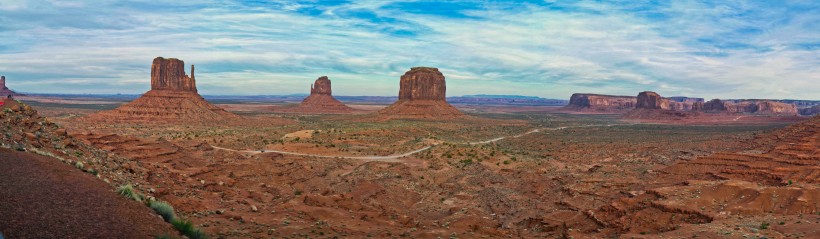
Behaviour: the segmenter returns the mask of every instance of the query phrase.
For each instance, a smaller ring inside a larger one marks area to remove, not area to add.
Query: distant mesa
[[[744,113],[764,115],[797,115],[800,113],[794,104],[785,103],[768,100],[728,100],[714,99],[704,103],[703,112],[720,113]]]
[[[623,96],[582,93],[574,93],[571,97],[568,105],[563,108],[564,110],[586,112],[597,112],[606,113],[625,112],[634,108],[637,103],[637,97],[633,96]]]
[[[333,97],[332,95],[331,82],[327,76],[320,76],[311,86],[310,95],[303,100],[297,108],[297,111],[317,113],[341,113],[353,111],[353,109],[347,106]]]
[[[0,76],[0,97],[7,98],[10,96],[22,96],[22,94],[19,94],[9,89],[6,85],[6,80],[5,76]]]
[[[685,118],[696,117],[700,115],[700,112],[691,111],[694,104],[698,104],[696,100],[689,101],[683,100],[683,102],[677,101],[684,97],[677,97],[677,100],[662,97],[660,94],[650,91],[639,92],[637,96],[637,102],[635,108],[624,115],[624,119],[657,120],[677,120]]]
[[[463,116],[463,113],[448,103],[445,98],[446,94],[446,84],[444,75],[436,68],[426,67],[413,67],[400,78],[399,100],[386,108],[379,111],[380,115],[390,118],[433,118],[438,119],[455,118]]]
[[[197,93],[194,75],[194,65],[191,66],[191,77],[185,74],[183,61],[178,59],[157,57],[153,61],[151,73],[151,90],[147,92],[137,99],[112,110],[90,115],[91,118],[104,120],[150,122],[191,122],[216,123],[241,119],[241,117],[209,103]]]

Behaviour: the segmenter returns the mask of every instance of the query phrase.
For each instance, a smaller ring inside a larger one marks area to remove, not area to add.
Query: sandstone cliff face
[[[571,96],[569,104],[563,109],[581,111],[599,111],[603,112],[614,111],[623,111],[635,108],[637,102],[637,98],[632,96],[624,96],[604,95],[594,94],[576,93]]]
[[[400,81],[400,85],[399,100],[439,100],[444,101],[446,89],[445,79],[442,73],[437,68],[423,67],[414,67],[403,75],[402,74]]]
[[[193,72],[194,68],[191,68],[191,78],[184,73],[184,62],[173,58],[167,59],[158,57],[153,60],[151,76],[151,90],[132,102],[125,104],[113,110],[100,112],[89,116],[92,120],[135,122],[149,122],[154,123],[177,122],[218,123],[223,123],[241,119],[238,115],[226,111],[208,102],[197,93]]]
[[[638,93],[637,100],[636,108],[643,109],[669,109],[669,100],[663,98],[655,92],[647,91]]]
[[[331,82],[327,76],[320,76],[311,87],[311,88],[310,94],[312,95],[316,94],[325,95],[331,95],[332,93],[331,86]]]
[[[327,76],[320,76],[311,86],[310,95],[302,101],[300,105],[295,110],[296,112],[313,113],[343,113],[352,111],[353,109],[347,106],[333,97],[332,95],[331,82]]]
[[[423,67],[414,67],[401,76],[400,83],[399,100],[390,106],[379,111],[380,116],[390,118],[422,118],[441,119],[461,117],[463,113],[448,103],[445,98],[446,90],[445,79],[443,75],[437,68]]]
[[[152,90],[171,90],[180,91],[197,92],[194,75],[194,65],[191,66],[191,76],[186,75],[184,69],[184,63],[182,60],[171,58],[166,59],[161,57],[158,57],[153,60],[151,75],[151,82]]]

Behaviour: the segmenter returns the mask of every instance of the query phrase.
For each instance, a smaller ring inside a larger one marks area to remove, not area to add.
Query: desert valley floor
[[[76,167],[67,168],[93,173],[112,193],[119,186],[130,184],[140,193],[172,204],[180,217],[187,218],[213,238],[669,238],[816,238],[820,233],[820,148],[820,117],[782,118],[745,116],[719,124],[649,124],[623,120],[612,114],[569,114],[550,107],[456,105],[467,116],[458,119],[438,120],[382,119],[372,114],[384,105],[351,105],[354,113],[317,115],[275,112],[276,105],[254,102],[215,102],[219,106],[243,117],[234,121],[193,124],[161,122],[130,123],[86,117],[96,112],[116,107],[120,102],[109,99],[65,99],[34,97],[21,99],[32,107],[3,111],[5,147],[29,152],[3,155],[42,154]],[[6,236],[24,235],[29,228],[21,226],[2,231]]]

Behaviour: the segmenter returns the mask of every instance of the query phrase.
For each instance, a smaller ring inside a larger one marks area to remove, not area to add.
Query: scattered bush
[[[195,227],[192,222],[187,220],[177,219],[172,221],[172,225],[182,234],[186,236],[191,239],[206,239],[207,235],[200,229]]]
[[[143,201],[143,196],[135,191],[132,185],[128,184],[124,185],[117,188],[117,193],[126,197],[127,198],[140,202]]]
[[[171,222],[176,218],[173,207],[167,203],[166,202],[158,201],[152,201],[149,203],[149,207],[151,208],[158,214],[167,222]]]
[[[83,168],[84,170],[84,164],[80,161],[76,161],[78,162],[75,162],[74,166],[77,168],[82,170]]]

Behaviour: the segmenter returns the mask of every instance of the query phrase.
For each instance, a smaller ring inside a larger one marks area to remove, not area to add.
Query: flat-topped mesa
[[[637,97],[636,109],[669,109],[669,100],[661,97],[658,93],[649,91],[645,91],[639,93]]]
[[[455,118],[462,117],[464,114],[446,101],[446,88],[445,77],[437,68],[425,67],[414,67],[400,77],[400,87],[398,101],[378,112],[381,116],[389,118],[418,118],[441,119]]]
[[[158,57],[153,60],[151,72],[151,90],[167,90],[178,91],[197,92],[194,74],[194,66],[191,64],[191,76],[186,75],[184,69],[184,61],[174,58],[168,58]]]
[[[714,113],[747,113],[767,115],[797,115],[799,112],[797,108],[794,104],[783,103],[770,100],[729,100],[725,101],[718,99],[714,99],[704,103],[702,111]]]
[[[327,76],[321,76],[311,85],[311,89],[310,94],[312,95],[316,94],[321,95],[331,95],[332,93],[331,86],[331,82]]]
[[[626,111],[634,108],[637,101],[636,96],[623,96],[607,95],[583,93],[574,93],[570,98],[569,104],[564,108],[565,110],[596,111],[608,112],[613,111]]]
[[[403,75],[400,77],[400,83],[399,100],[436,100],[445,101],[446,84],[444,75],[436,68],[426,67],[413,67]]]

